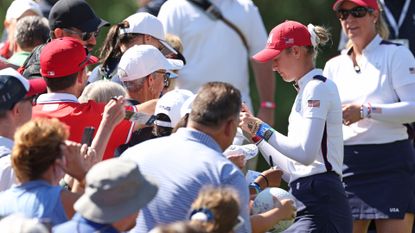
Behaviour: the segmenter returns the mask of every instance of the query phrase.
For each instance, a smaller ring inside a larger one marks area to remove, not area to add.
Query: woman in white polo
[[[385,31],[387,25],[382,24],[382,20],[377,0],[337,0],[333,7],[349,40],[349,47],[340,55],[327,62],[324,71],[324,75],[335,82],[338,87],[343,107],[344,166],[343,173],[346,192],[354,220],[354,232],[367,232],[368,226],[371,220],[375,220],[377,232],[411,232],[414,218],[415,204],[415,168],[414,153],[412,141],[408,139],[407,129],[403,124],[415,121],[415,59],[411,53],[406,47],[383,40],[388,37]]]
[[[271,32],[265,49],[252,57],[259,62],[273,61],[273,70],[278,72],[286,82],[295,82],[295,86],[298,92],[289,117],[288,136],[280,134],[258,118],[253,117],[252,113],[245,111],[241,112],[241,127],[252,135],[257,142],[259,148],[268,161],[269,155],[277,166],[284,171],[284,178],[289,182],[290,190],[297,200],[297,217],[294,223],[285,232],[339,232],[350,233],[352,229],[352,220],[344,189],[341,182],[343,155],[341,103],[337,89],[334,83],[321,75],[322,71],[315,68],[314,61],[318,45],[324,45],[329,39],[328,33],[324,28],[311,25],[307,27],[295,21],[287,21],[274,28]]]

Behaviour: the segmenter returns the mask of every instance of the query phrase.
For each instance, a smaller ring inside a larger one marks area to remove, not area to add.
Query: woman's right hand
[[[352,104],[342,105],[343,117],[343,124],[347,126],[348,126],[360,120],[361,120],[361,116],[360,111],[361,106],[360,105]]]
[[[63,154],[64,164],[65,164],[64,169],[65,173],[73,177],[79,181],[83,180],[87,172],[87,168],[84,160],[85,160],[86,155],[87,151],[84,147],[84,149],[82,149],[82,144],[67,140],[66,140],[64,144],[61,145],[61,149]]]

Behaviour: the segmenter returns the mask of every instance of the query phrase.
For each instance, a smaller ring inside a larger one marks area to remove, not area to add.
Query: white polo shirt
[[[342,104],[365,104],[369,103],[374,104],[385,104],[399,102],[395,89],[406,85],[415,83],[415,60],[412,54],[406,47],[397,45],[383,40],[378,34],[365,48],[359,61],[360,73],[355,70],[352,60],[347,51],[327,62],[324,71],[324,75],[335,82],[339,90]],[[365,118],[349,126],[343,126],[344,145],[387,143],[408,138],[406,129],[402,124],[398,123],[383,122],[369,118]]]
[[[177,88],[189,90],[196,93],[201,86],[206,83],[212,81],[221,81],[230,83],[241,91],[243,101],[245,101],[251,107],[249,88],[249,79],[248,64],[249,58],[264,48],[267,38],[267,34],[262,20],[258,10],[251,0],[212,0],[210,1],[221,9],[223,15],[240,29],[246,38],[250,50],[247,52],[240,38],[236,32],[220,20],[213,20],[203,11],[186,0],[169,0],[164,3],[160,10],[158,17],[162,23],[166,33],[174,34],[180,37],[184,48],[183,55],[185,56],[187,63],[179,72],[179,77],[176,82]]]
[[[293,160],[289,160],[288,169],[290,176],[290,182],[299,178],[309,176],[314,174],[323,173],[329,170],[335,171],[337,174],[342,175],[343,153],[342,124],[342,113],[340,100],[336,85],[330,80],[323,81],[316,79],[312,79],[317,75],[322,75],[321,69],[314,69],[301,78],[298,82],[299,90],[294,103],[289,117],[288,138],[293,139],[303,138],[304,132],[304,118],[317,118],[326,121],[326,129],[324,130],[326,137],[322,139],[321,146],[314,162],[307,166]],[[327,148],[327,152],[323,153],[323,146]]]
[[[0,192],[4,191],[8,189],[13,185],[17,183],[14,172],[12,168],[11,161],[11,153],[14,143],[11,139],[4,137],[0,136],[0,188]]]

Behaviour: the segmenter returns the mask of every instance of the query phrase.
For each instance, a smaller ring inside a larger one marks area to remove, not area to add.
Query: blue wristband
[[[269,138],[270,138],[274,131],[269,125],[264,122],[262,122],[259,127],[258,132],[257,130],[256,135],[266,140],[267,142]]]
[[[253,182],[249,184],[249,188],[251,188],[255,189],[255,190],[257,194],[261,192],[262,190],[258,183],[254,182]]]

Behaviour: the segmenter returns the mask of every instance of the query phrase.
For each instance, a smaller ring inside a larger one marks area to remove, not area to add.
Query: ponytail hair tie
[[[320,42],[320,38],[317,35],[315,31],[315,26],[313,24],[309,24],[308,23],[307,28],[310,34],[310,39],[312,44],[314,48],[316,48]]]
[[[214,216],[211,210],[207,208],[201,208],[197,209],[193,209],[190,214],[189,217],[190,220],[195,220],[205,222],[213,221],[214,220]]]

